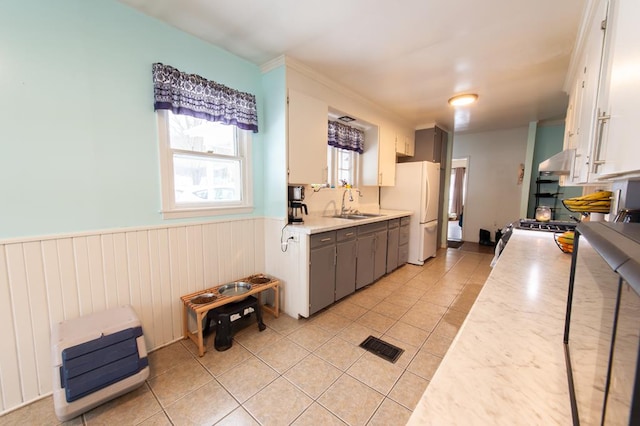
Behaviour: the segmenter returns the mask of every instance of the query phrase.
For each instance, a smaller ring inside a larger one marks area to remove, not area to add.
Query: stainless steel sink
[[[379,214],[365,213],[354,213],[352,214],[348,214],[336,215],[332,216],[333,218],[346,219],[354,220],[371,218],[374,217],[378,217],[383,216]]]

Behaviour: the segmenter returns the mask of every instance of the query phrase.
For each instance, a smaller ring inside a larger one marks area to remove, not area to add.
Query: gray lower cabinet
[[[387,247],[387,234],[386,223],[384,223],[386,228],[380,231],[376,232],[375,236],[374,247],[374,281],[380,278],[385,275],[386,271]]]
[[[408,259],[409,218],[395,219],[310,235],[309,270],[309,316],[353,293],[358,289],[372,283],[387,273],[406,263]]]
[[[386,270],[387,274],[394,270],[399,266],[398,259],[399,237],[399,227],[400,219],[393,219],[388,221],[387,248]]]
[[[309,291],[309,315],[317,312],[335,301],[336,257],[336,232],[332,231],[323,233],[312,235],[310,239]]]
[[[374,280],[373,276],[374,268],[374,234],[370,234],[368,235],[358,236],[357,243],[357,261],[356,284],[356,289],[361,288],[373,282]]]
[[[357,229],[356,227],[342,229],[337,231],[336,255],[335,286],[335,301],[355,292],[356,288],[356,281]]]
[[[399,235],[398,258],[398,266],[404,265],[408,262],[409,244],[409,229],[410,217],[408,216],[400,219]]]
[[[359,289],[373,282],[385,274],[386,270],[387,221],[358,226],[356,276],[356,288]]]

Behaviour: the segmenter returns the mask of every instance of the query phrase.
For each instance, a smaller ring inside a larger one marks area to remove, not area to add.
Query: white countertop
[[[413,211],[389,210],[382,209],[374,212],[369,211],[363,213],[372,213],[382,215],[363,219],[345,219],[316,215],[312,214],[303,216],[304,224],[291,224],[286,227],[289,232],[296,232],[304,234],[313,234],[355,226],[398,218],[413,215]]]
[[[571,256],[560,251],[553,242],[553,233],[515,230],[502,254],[437,371],[410,418],[409,425],[571,425],[572,420],[563,345],[563,334]]]

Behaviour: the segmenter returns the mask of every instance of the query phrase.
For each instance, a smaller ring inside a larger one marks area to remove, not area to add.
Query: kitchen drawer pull
[[[321,242],[327,242],[332,240],[331,237],[326,237],[328,238],[324,238],[319,241]]]
[[[345,234],[345,237],[353,236],[355,233],[353,232],[349,232]]]

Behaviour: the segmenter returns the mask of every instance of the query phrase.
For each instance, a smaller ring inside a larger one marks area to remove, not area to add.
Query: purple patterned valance
[[[335,121],[328,121],[328,145],[342,149],[354,151],[362,154],[364,149],[364,131],[351,127]]]
[[[249,93],[241,92],[209,80],[197,75],[184,73],[172,67],[156,62],[153,66],[154,104],[154,110],[165,109],[171,110],[175,114],[181,114],[234,126],[257,133],[258,129],[257,113],[255,96]]]

